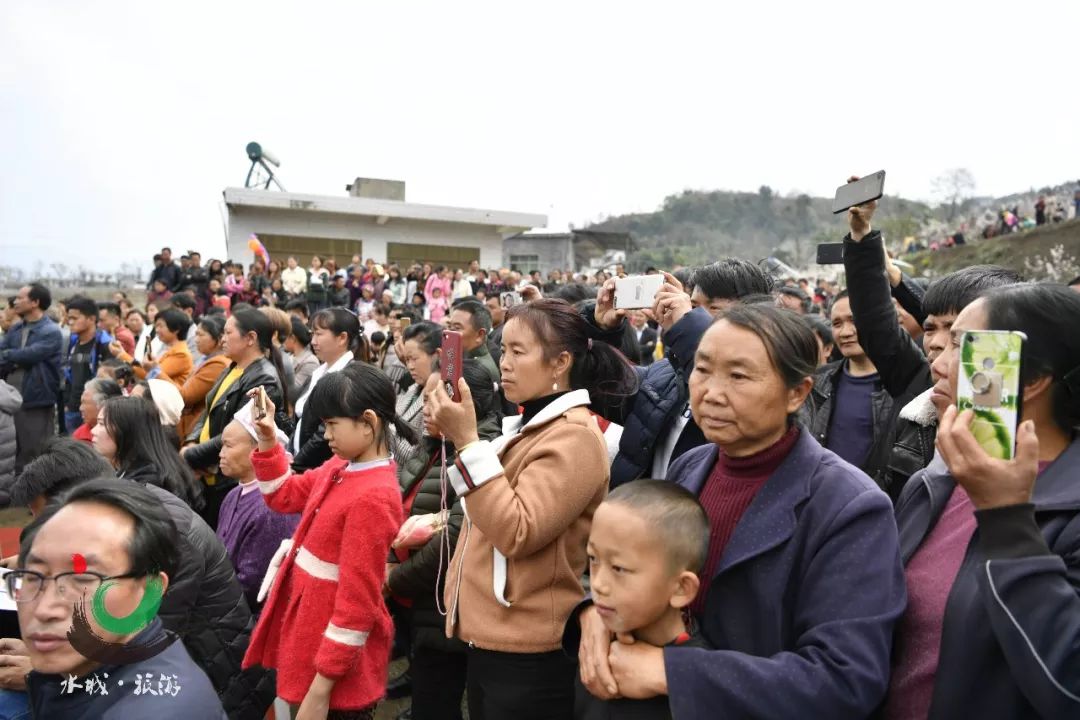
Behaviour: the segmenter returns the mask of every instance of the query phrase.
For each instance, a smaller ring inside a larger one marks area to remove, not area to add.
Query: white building
[[[283,264],[289,255],[295,255],[303,268],[309,266],[313,254],[335,259],[340,268],[348,264],[353,255],[404,266],[418,261],[464,268],[474,259],[485,269],[495,269],[503,263],[503,240],[529,229],[546,226],[546,215],[419,204],[404,202],[404,182],[359,179],[348,187],[351,196],[341,197],[310,195],[259,189],[227,188],[223,194],[228,213],[228,258],[250,264],[255,256],[248,246],[249,235],[257,234],[272,258]]]

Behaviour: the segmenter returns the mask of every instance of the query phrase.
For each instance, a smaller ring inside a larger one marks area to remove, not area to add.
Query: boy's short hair
[[[620,485],[605,498],[604,502],[629,508],[639,514],[655,533],[655,539],[667,552],[669,564],[673,571],[687,570],[700,575],[707,558],[710,532],[708,516],[697,498],[686,489],[672,482],[648,479],[643,479]]]

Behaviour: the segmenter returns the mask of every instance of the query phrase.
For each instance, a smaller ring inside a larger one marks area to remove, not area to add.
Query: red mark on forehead
[[[87,562],[83,555],[75,552],[72,556],[73,571],[77,573],[84,573],[87,569]]]

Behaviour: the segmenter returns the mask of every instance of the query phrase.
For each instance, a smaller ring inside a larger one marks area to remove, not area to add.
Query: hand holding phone
[[[508,291],[500,293],[500,304],[503,309],[509,309],[515,306],[523,303],[523,301],[521,293],[517,291]]]
[[[462,376],[462,369],[461,365],[463,361],[462,348],[462,336],[460,332],[446,330],[448,331],[443,331],[442,344],[440,350],[440,376],[446,387],[447,393],[454,402],[461,403],[461,394],[458,388],[458,382]]]
[[[261,385],[255,398],[255,420],[263,420],[267,415],[267,405],[268,399],[264,389]]]
[[[248,396],[252,401],[251,415],[253,424],[258,436],[260,449],[266,451],[278,443],[277,430],[274,420],[274,416],[276,409],[273,403],[267,395],[262,385],[248,392]]]
[[[619,310],[615,308],[615,279],[608,279],[599,290],[594,310],[594,321],[598,327],[610,330],[618,327],[627,313],[625,310]]]
[[[1026,336],[1019,332],[985,330],[965,332],[961,339],[956,404],[958,411],[971,410],[975,413],[970,429],[978,443],[990,457],[1006,460],[1013,458],[1016,444],[1016,434],[1021,412],[1022,391],[1021,378],[1021,357]]]
[[[665,282],[664,276],[659,274],[653,275],[639,275],[615,279],[615,309],[636,309],[649,308],[653,306],[655,297]]]
[[[651,309],[651,318],[655,320],[665,333],[693,309],[691,298],[677,279],[669,273],[663,272],[664,281],[654,298],[654,303]]]
[[[939,421],[937,447],[954,480],[967,494],[977,511],[1030,503],[1039,471],[1040,448],[1033,420],[1020,423],[1022,395],[1022,352],[1026,338],[1022,333],[1005,331],[969,331],[961,338],[956,405],[946,409]]]
[[[836,191],[832,207],[832,213],[838,214],[853,208],[871,203],[881,198],[883,194],[885,171],[883,170],[861,178],[853,175],[845,185],[839,186]]]

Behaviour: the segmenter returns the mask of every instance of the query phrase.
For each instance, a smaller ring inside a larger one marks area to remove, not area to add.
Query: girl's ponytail
[[[278,346],[272,344],[269,353],[272,361],[277,371],[282,398],[282,411],[289,407],[289,391],[288,384],[285,380],[286,376],[284,366],[284,358]]]
[[[371,345],[361,324],[358,334],[352,337],[349,349],[352,354],[355,361],[367,363],[371,363]]]
[[[397,437],[412,445],[416,445],[419,441],[419,436],[415,429],[405,421],[395,413],[390,419],[391,424]]]

